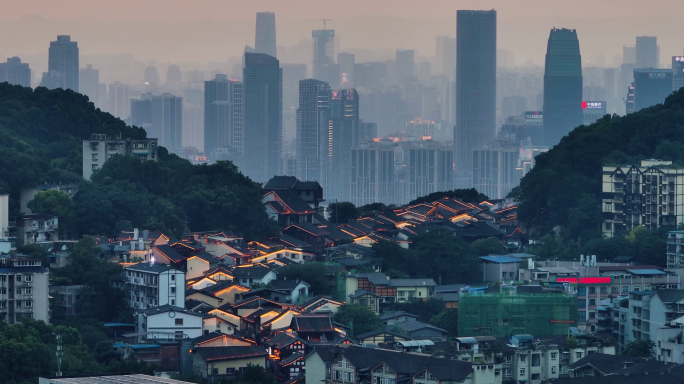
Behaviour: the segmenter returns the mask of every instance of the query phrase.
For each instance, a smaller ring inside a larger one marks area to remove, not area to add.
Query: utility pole
[[[62,340],[62,335],[60,334],[55,334],[56,336],[57,344],[56,349],[57,367],[57,371],[55,376],[60,377],[62,376],[61,367],[62,357],[64,353],[63,351]]]

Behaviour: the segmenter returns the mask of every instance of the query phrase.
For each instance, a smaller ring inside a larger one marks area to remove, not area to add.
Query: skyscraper
[[[255,50],[255,52],[269,55],[273,57],[277,57],[276,50],[276,31],[275,14],[271,12],[258,12],[256,18]]]
[[[218,148],[233,148],[237,154],[242,152],[242,133],[244,88],[243,83],[229,80],[226,75],[217,74],[214,80],[205,81],[204,100],[204,148],[205,154],[209,155]]]
[[[677,91],[684,86],[684,56],[672,56],[673,85],[674,84],[673,90]],[[0,67],[0,73],[2,71]],[[0,82],[1,80],[1,76],[0,74]]]
[[[469,179],[472,172],[472,149],[494,138],[496,126],[496,50],[497,14],[495,10],[488,11],[458,10],[457,15],[457,25],[456,106],[456,122],[454,134],[454,140],[456,147],[456,162],[459,179]],[[459,187],[467,187],[470,185],[459,185]]]
[[[636,68],[658,68],[659,61],[658,52],[657,37],[653,36],[636,36]]]
[[[127,119],[131,116],[130,111],[131,102],[130,101],[130,90],[128,85],[120,82],[121,81],[116,81],[108,86],[108,106],[107,111],[114,116],[122,119]]]
[[[334,63],[334,48],[335,30],[327,30],[312,30],[313,44],[313,78],[330,83],[334,83],[331,77],[333,72],[331,67]]]
[[[397,76],[400,84],[407,84],[411,83],[415,75],[415,69],[414,50],[396,50],[395,58],[396,62],[397,72]]]
[[[356,145],[359,126],[359,95],[355,89],[347,89],[331,91],[330,110],[330,117],[327,131],[324,135],[323,140],[326,144],[322,149],[324,154],[322,158],[322,169],[320,182],[328,199],[337,199],[341,201],[350,201],[350,185],[351,149]]]
[[[167,93],[160,95],[155,95],[149,94],[143,94],[139,100],[131,99],[131,124],[145,129],[148,137],[157,138],[160,146],[163,146],[169,149],[177,149],[182,147],[182,97],[177,97]]]
[[[452,176],[453,152],[451,147],[431,140],[423,140],[425,141],[409,142],[404,151],[408,167],[408,199],[413,200],[419,197],[424,196],[437,191],[447,191],[452,189]]]
[[[86,68],[81,68],[79,71],[79,93],[86,95],[89,99],[96,107],[100,107],[99,88],[99,70],[93,68],[91,64],[88,64]]]
[[[666,97],[672,93],[673,89],[673,77],[672,70],[668,69],[656,69],[651,68],[647,69],[634,69],[634,112],[664,102]]]
[[[435,74],[440,75],[446,75],[452,82],[454,78],[456,63],[456,39],[449,36],[436,36],[436,63]]]
[[[20,85],[26,87],[31,87],[31,71],[28,63],[22,63],[20,57],[11,57],[13,58],[8,58],[6,63],[0,63],[0,82],[8,82],[9,84]]]
[[[544,103],[543,110],[547,144],[550,148],[560,142],[561,138],[578,126],[583,124],[582,99],[582,73],[580,49],[576,31],[568,29],[555,29],[551,30],[547,48],[544,79]]]
[[[340,72],[340,87],[353,87],[354,77],[355,54],[349,53],[338,53],[338,61]]]
[[[59,73],[63,76],[63,84],[66,89],[70,89],[76,92],[79,92],[79,50],[76,42],[71,40],[69,35],[58,35],[56,41],[50,42],[48,61],[48,74],[52,71]]]
[[[299,81],[299,105],[296,118],[296,142],[297,170],[296,175],[300,180],[313,181],[318,181],[320,176],[320,162],[319,157],[324,154],[321,148],[326,144],[323,135],[327,132],[330,109],[330,88],[328,84],[322,81],[313,79],[308,79]]]
[[[351,196],[350,201],[357,206],[361,206],[378,202],[385,204],[394,204],[394,155],[396,144],[389,141],[381,142],[368,141],[360,144],[351,150]]]
[[[264,182],[276,175],[281,174],[282,134],[282,71],[276,58],[262,53],[255,53],[245,52],[245,66],[243,70],[244,94],[244,139],[243,150],[245,165],[244,173],[255,181]]]

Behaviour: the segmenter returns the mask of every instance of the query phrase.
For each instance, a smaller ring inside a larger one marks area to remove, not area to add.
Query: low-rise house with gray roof
[[[163,305],[138,311],[136,322],[136,336],[140,339],[162,339],[167,340],[191,338],[192,339],[203,335],[203,315],[180,307],[168,305]]]
[[[396,301],[399,302],[405,302],[415,298],[423,300],[435,296],[436,282],[431,278],[418,278],[414,279],[390,279],[389,284],[389,288],[395,288],[397,292]]]

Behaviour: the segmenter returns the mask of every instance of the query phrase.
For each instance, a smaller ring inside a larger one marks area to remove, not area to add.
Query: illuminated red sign
[[[588,107],[588,103],[586,101],[582,101],[581,105],[583,109],[586,109]]]
[[[557,282],[561,282],[561,283],[565,282],[573,284],[607,284],[611,283],[611,277],[584,277],[580,278],[557,278]]]

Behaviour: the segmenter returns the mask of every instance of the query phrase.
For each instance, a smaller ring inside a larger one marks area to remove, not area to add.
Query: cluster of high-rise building
[[[100,70],[91,64],[80,67],[78,44],[68,36],[59,36],[49,46],[48,71],[32,82],[30,66],[15,56],[0,64],[0,80],[20,85],[70,89],[86,95],[95,106],[146,130],[162,146],[195,162],[230,160],[255,181],[263,182],[276,175],[293,175],[303,180],[318,181],[323,187],[328,201],[351,201],[358,205],[373,202],[400,204],[421,195],[445,189],[474,187],[493,198],[503,198],[534,165],[534,156],[551,148],[577,126],[593,123],[608,113],[629,113],[663,102],[667,95],[684,85],[684,56],[673,56],[671,70],[660,63],[660,49],[655,36],[637,36],[634,46],[623,46],[622,64],[610,69],[599,56],[595,66],[583,65],[577,30],[553,27],[548,38],[544,67],[516,66],[514,52],[497,48],[497,11],[459,10],[456,16],[456,36],[435,36],[435,55],[430,58],[404,46],[383,60],[377,56],[361,63],[357,58],[373,56],[361,50],[340,50],[338,33],[326,27],[312,31],[310,55],[299,62],[283,62],[278,56],[275,13],[257,12],[254,47],[246,46],[240,63],[227,70],[183,72],[176,64],[168,67],[165,83],[155,65],[145,65],[139,85],[116,81],[104,85],[100,80]]]

